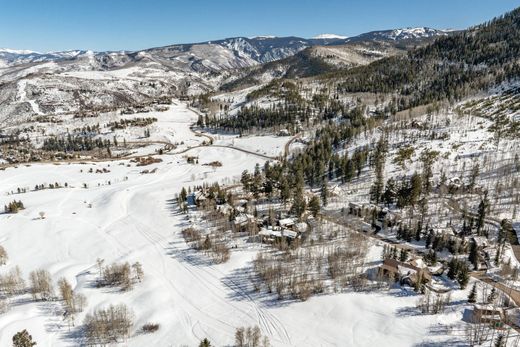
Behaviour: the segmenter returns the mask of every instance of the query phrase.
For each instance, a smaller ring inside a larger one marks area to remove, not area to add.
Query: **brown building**
[[[427,267],[421,268],[408,263],[401,262],[394,259],[385,259],[379,269],[379,273],[381,276],[385,276],[389,278],[393,278],[400,281],[401,284],[415,285],[420,278],[423,283],[427,283],[431,282],[432,276]]]

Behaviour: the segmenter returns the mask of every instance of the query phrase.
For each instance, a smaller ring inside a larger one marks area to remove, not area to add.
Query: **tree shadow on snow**
[[[405,307],[401,307],[396,310],[396,316],[399,317],[419,316],[422,315],[422,312],[417,308],[413,306],[409,306]]]
[[[468,343],[460,339],[455,338],[451,338],[446,340],[440,341],[424,341],[414,345],[414,347],[444,347],[448,346],[453,347],[467,347]]]
[[[221,282],[229,289],[228,296],[229,299],[237,301],[253,301],[260,304],[265,307],[281,307],[289,305],[296,302],[302,302],[291,298],[282,298],[280,299],[276,293],[269,293],[263,285],[254,278],[254,274],[251,265],[248,266],[236,269],[221,279]],[[255,283],[257,283],[257,288],[255,288]]]
[[[169,242],[170,246],[167,250],[167,255],[180,261],[190,264],[190,265],[200,267],[205,266],[209,266],[214,265],[213,260],[209,258],[200,252],[190,248],[179,249],[178,247],[173,246],[177,242]]]
[[[465,338],[455,337],[449,337],[451,338],[440,341],[424,341],[413,346],[420,347],[431,347],[452,346],[459,347],[464,346],[468,346],[468,342]],[[428,332],[428,336],[444,336],[451,335],[453,331],[457,331],[461,329],[460,326],[454,325],[447,325],[438,323],[429,327]]]

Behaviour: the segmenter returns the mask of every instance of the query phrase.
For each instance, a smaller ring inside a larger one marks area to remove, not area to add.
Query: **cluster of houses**
[[[297,218],[288,215],[277,213],[257,213],[256,216],[248,212],[247,203],[248,205],[248,199],[240,199],[234,202],[232,206],[227,203],[221,204],[217,208],[220,212],[231,215],[231,231],[235,233],[248,235],[257,239],[258,241],[266,243],[275,243],[283,240],[289,244],[295,240],[305,238],[310,228],[309,223],[298,221]],[[207,199],[205,195],[200,189],[187,196],[187,204],[190,206],[200,206]]]
[[[279,241],[283,239],[289,243],[296,239],[300,239],[305,236],[309,228],[306,222],[299,222],[294,218],[289,217],[285,218],[276,220],[276,225],[273,226],[264,224],[261,229],[258,235],[261,237],[262,242],[271,243]]]
[[[258,218],[250,214],[244,213],[240,213],[233,218],[232,225],[232,230],[236,233],[249,233],[258,238],[260,242],[269,243],[274,243],[282,241],[290,243],[296,239],[300,239],[305,236],[309,228],[306,222],[298,222],[296,218],[288,217],[275,219],[273,224],[269,216],[265,215]]]

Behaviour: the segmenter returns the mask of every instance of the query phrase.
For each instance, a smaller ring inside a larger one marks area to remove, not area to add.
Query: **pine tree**
[[[490,293],[487,298],[487,303],[491,304],[494,303],[497,298],[497,296],[496,289],[493,287]]]
[[[251,176],[246,169],[242,173],[241,178],[241,182],[245,190],[249,191],[251,186],[251,180],[252,180]]]
[[[399,260],[402,262],[406,262],[406,261],[408,258],[408,250],[404,249],[403,247],[400,252]]]
[[[371,195],[372,200],[378,203],[380,202],[383,194],[384,182],[384,171],[386,155],[388,145],[387,141],[383,135],[378,142],[375,151],[374,155],[375,173],[375,181],[371,189]]]
[[[461,288],[462,289],[464,289],[466,287],[469,280],[469,268],[468,270],[467,266],[463,266],[460,270],[457,276],[457,279]]]
[[[415,239],[416,241],[420,241],[421,239],[421,233],[422,227],[422,223],[418,223],[418,224],[415,235]]]
[[[422,180],[420,175],[416,173],[414,173],[411,178],[410,183],[410,189],[408,199],[411,205],[415,206],[421,194],[422,190]]]
[[[316,217],[320,210],[320,201],[318,197],[314,196],[313,196],[310,201],[309,204],[309,209],[312,213],[313,216]]]
[[[453,258],[451,258],[448,264],[448,272],[447,274],[448,278],[452,279],[453,280],[456,278],[457,274],[456,260]]]
[[[470,252],[468,258],[469,262],[473,265],[475,270],[477,270],[478,269],[479,259],[478,247],[476,243],[477,242],[471,242],[470,247]]]
[[[494,258],[495,265],[497,265],[498,266],[500,262],[501,256],[501,245],[498,245],[496,249],[495,260]]]
[[[477,229],[478,236],[479,235],[481,235],[481,232],[485,222],[486,214],[489,204],[489,202],[487,198],[487,194],[485,194],[483,198],[481,200],[478,207]]]
[[[24,330],[15,334],[12,339],[13,345],[13,347],[31,347],[37,344],[32,340],[32,336],[28,333],[28,331],[24,329]]]
[[[322,202],[323,206],[327,206],[328,202],[328,184],[326,179],[323,179],[322,185],[321,188],[320,195]]]
[[[477,293],[476,284],[475,282],[468,296],[468,302],[471,303],[475,303],[477,299]]]
[[[298,189],[294,197],[294,199],[293,204],[291,208],[291,212],[293,213],[299,218],[302,216],[306,209],[306,203],[301,189]]]
[[[390,205],[394,203],[396,198],[396,193],[397,189],[395,179],[391,178],[387,181],[385,191],[383,194],[383,202],[388,205]]]
[[[205,338],[200,342],[199,347],[212,347],[212,346],[210,342],[207,338]]]
[[[505,342],[504,336],[503,334],[499,334],[497,337],[497,338],[494,345],[496,347],[504,347],[506,345]]]
[[[433,234],[434,233],[430,231],[427,236],[425,242],[425,247],[428,248],[429,248],[432,242]]]
[[[187,193],[185,188],[183,187],[182,187],[180,195],[180,202],[183,203],[186,201],[187,197]]]

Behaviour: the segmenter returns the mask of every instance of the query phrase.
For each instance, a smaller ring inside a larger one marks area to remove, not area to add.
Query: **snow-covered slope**
[[[315,39],[345,39],[349,37],[345,36],[334,34],[320,34],[312,38]]]
[[[441,36],[445,36],[454,31],[451,30],[441,30],[425,27],[419,27],[415,28],[405,28],[386,30],[368,32],[349,39],[349,41],[366,41],[370,40],[385,41],[398,41],[419,40],[430,39]]]

